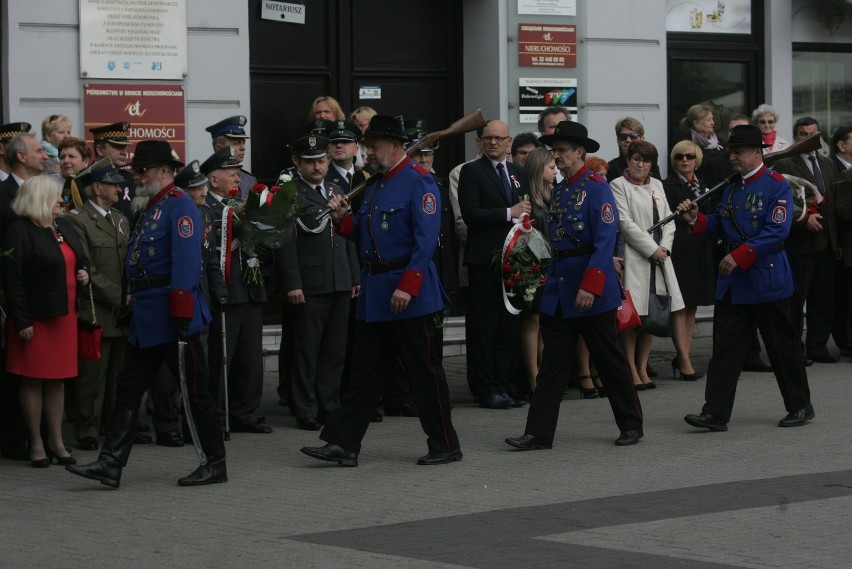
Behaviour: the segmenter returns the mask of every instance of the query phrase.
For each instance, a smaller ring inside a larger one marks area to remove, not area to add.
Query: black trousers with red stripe
[[[441,361],[442,346],[435,343],[436,314],[424,316],[396,321],[373,323],[357,321],[350,379],[341,394],[341,407],[330,414],[320,437],[324,441],[338,445],[351,452],[358,453],[380,395],[386,369],[397,359],[401,360],[411,384],[412,395],[419,410],[419,418],[426,437],[429,453],[447,453],[459,448],[458,437],[452,424],[447,382]]]
[[[528,414],[525,432],[551,442],[554,437],[562,398],[570,373],[576,367],[576,348],[578,335],[582,335],[588,347],[601,381],[608,395],[610,405],[619,431],[642,430],[643,420],[641,405],[635,390],[619,335],[615,310],[579,318],[566,319],[540,314],[540,329],[544,345],[541,365]]]
[[[703,411],[726,421],[730,420],[735,398],[737,383],[745,361],[751,333],[756,323],[762,337],[787,411],[794,412],[810,405],[810,395],[801,342],[791,320],[791,299],[757,304],[731,304],[729,292],[722,301],[717,301],[714,309],[713,352],[708,368]]]
[[[189,403],[203,449],[209,458],[225,458],[225,451],[223,439],[214,401],[208,387],[209,375],[206,359],[198,335],[188,337],[185,349],[185,368],[188,393],[183,394],[184,403]],[[118,381],[117,389],[116,410],[128,409],[138,412],[143,397],[164,362],[175,378],[179,377],[177,341],[146,348],[140,348],[128,343]]]

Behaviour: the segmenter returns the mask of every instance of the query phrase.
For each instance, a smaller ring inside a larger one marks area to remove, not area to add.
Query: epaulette
[[[77,215],[81,212],[77,209],[74,209],[69,212],[69,213],[75,215]]]
[[[786,178],[781,174],[775,171],[770,169],[769,171],[768,169],[768,175],[772,178],[777,181],[786,181]]]
[[[597,174],[593,173],[590,177],[591,180],[598,182],[606,182],[606,179],[601,177]]]
[[[413,161],[412,161],[410,167],[422,175],[430,175],[430,172],[425,169],[419,164]]]
[[[175,187],[170,190],[169,189],[168,195],[177,197],[178,196],[185,195],[185,192],[181,189],[177,187]]]

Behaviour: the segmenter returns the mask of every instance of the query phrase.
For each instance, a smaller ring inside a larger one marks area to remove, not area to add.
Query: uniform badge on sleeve
[[[178,231],[179,235],[183,238],[188,238],[192,236],[194,232],[193,223],[192,218],[188,216],[184,216],[179,219],[178,224]]]
[[[787,212],[786,208],[779,205],[775,207],[772,213],[772,218],[773,222],[778,223],[784,223],[786,220]]]
[[[422,208],[425,213],[431,215],[437,213],[437,202],[434,194],[430,193],[426,193],[422,199]]]
[[[603,222],[609,224],[613,223],[614,219],[614,212],[611,204],[606,203],[602,205],[601,214],[601,218]]]

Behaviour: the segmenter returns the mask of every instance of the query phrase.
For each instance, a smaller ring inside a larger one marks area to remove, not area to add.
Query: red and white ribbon
[[[533,230],[532,221],[528,213],[523,213],[517,220],[506,236],[502,251],[500,271],[503,301],[505,307],[510,314],[519,315],[522,311],[515,308],[511,303],[507,294],[505,282],[502,269],[503,264],[508,263],[511,252],[513,250],[521,236]]]
[[[224,278],[226,284],[230,284],[231,270],[231,249],[233,238],[233,219],[235,212],[233,207],[229,206],[225,206],[222,217],[221,224],[220,253],[220,268],[223,274]]]

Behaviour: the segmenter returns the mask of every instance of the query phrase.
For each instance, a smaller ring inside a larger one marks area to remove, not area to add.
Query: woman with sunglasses
[[[695,318],[698,306],[713,304],[715,277],[712,243],[701,236],[693,235],[680,226],[685,224],[676,217],[677,228],[672,245],[672,261],[686,310],[673,312],[671,322],[672,338],[676,354],[671,363],[674,378],[679,373],[683,380],[696,380],[704,376],[700,373],[696,373],[690,360],[690,353],[695,324]],[[664,189],[669,206],[673,210],[686,199],[694,200],[708,189],[696,174],[696,170],[702,164],[703,154],[701,148],[691,141],[685,140],[676,143],[669,156],[674,173],[664,181]],[[709,199],[698,204],[703,213],[710,213],[715,208]]]
[[[771,146],[763,148],[764,153],[782,150],[790,146],[790,142],[777,135],[776,126],[779,120],[779,115],[773,107],[765,103],[758,106],[752,113],[752,121],[760,130],[762,135],[763,143]]]

